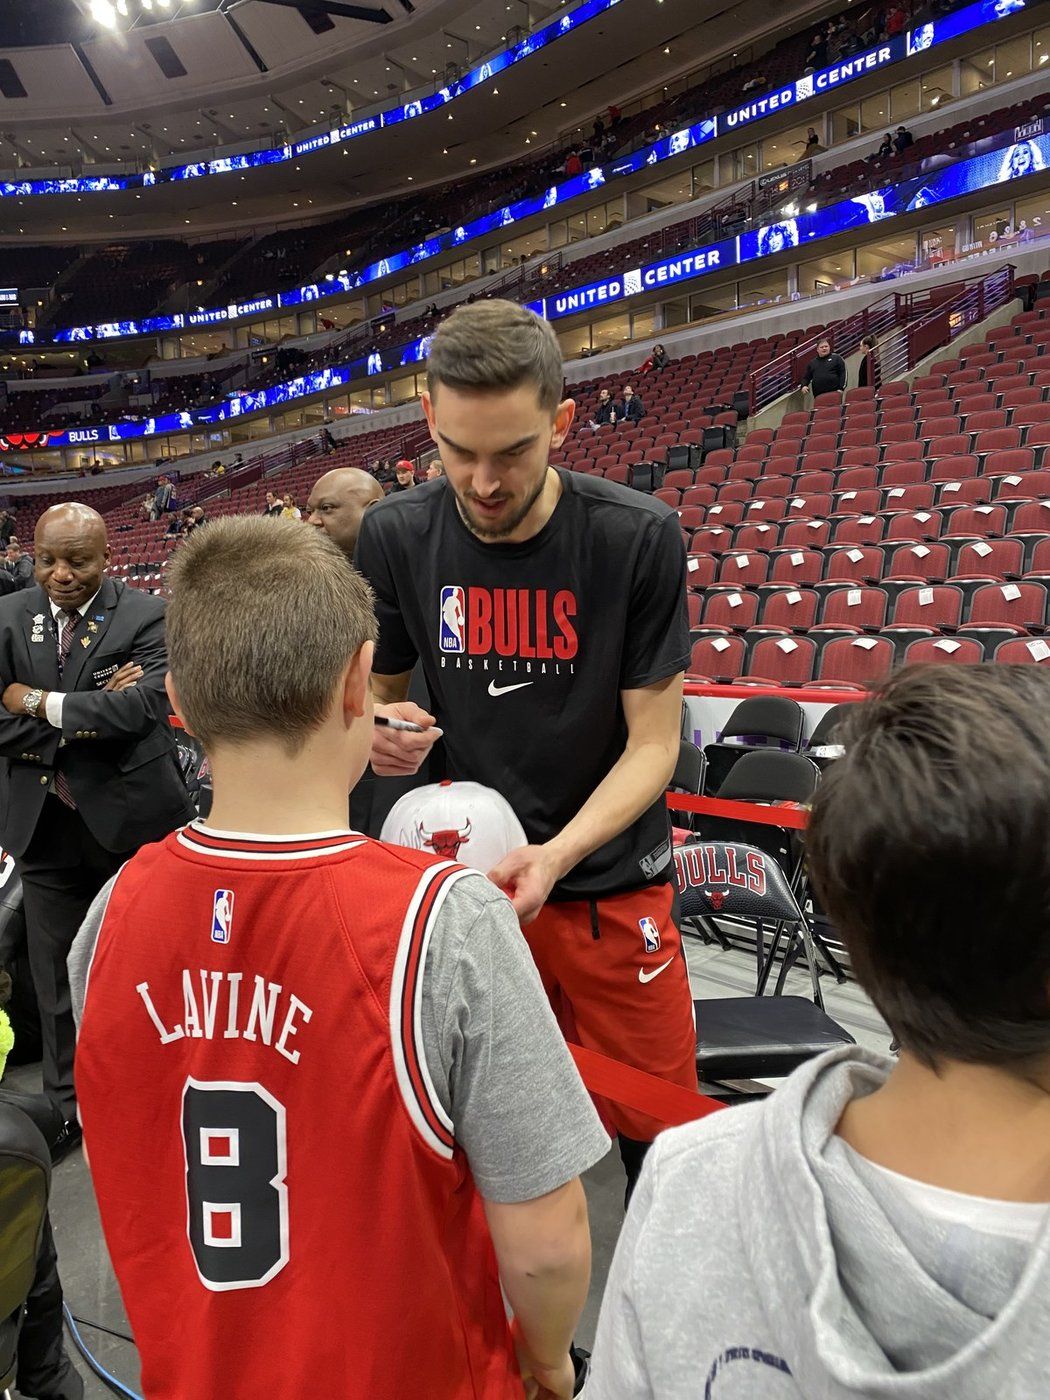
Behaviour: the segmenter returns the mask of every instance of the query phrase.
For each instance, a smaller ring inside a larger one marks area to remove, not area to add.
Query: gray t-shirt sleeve
[[[102,923],[117,876],[115,875],[102,888],[92,902],[67,956],[67,966],[71,992],[73,1017],[78,1031],[82,1019],[89,972]]]
[[[643,1340],[636,1305],[634,1277],[637,1251],[653,1204],[660,1143],[658,1139],[649,1153],[635,1189],[627,1216],[619,1237],[603,1295],[586,1393],[587,1400],[652,1400],[654,1393],[646,1364]]]
[[[498,1204],[532,1200],[567,1183],[604,1156],[610,1143],[559,1030],[509,900],[480,874],[476,879],[461,879],[449,891],[432,934],[424,971],[421,1012],[423,1049],[437,1096],[453,1122],[456,1140],[464,1149],[481,1196]]]

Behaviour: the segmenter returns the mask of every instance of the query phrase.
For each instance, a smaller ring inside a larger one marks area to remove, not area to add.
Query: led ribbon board
[[[671,134],[645,148],[550,187],[542,194],[526,198],[406,249],[388,255],[355,272],[341,271],[330,280],[201,311],[59,329],[38,341],[33,330],[0,334],[0,344],[86,343],[207,328],[254,315],[295,308],[324,299],[347,294],[486,235],[553,208],[615,180],[659,164],[786,107],[796,105],[870,73],[1032,6],[1034,0],[978,0],[949,15],[807,76],[718,116],[704,119]],[[550,30],[560,30],[568,19],[572,29],[619,0],[591,0],[522,42],[528,45]],[[80,192],[77,181],[0,185],[0,193]],[[177,169],[206,175],[206,165],[221,166],[222,170],[247,168],[234,163],[248,157],[232,157]],[[308,139],[311,150],[333,144],[329,134]],[[355,126],[373,130],[384,122],[371,117]],[[31,184],[63,185],[63,190],[33,191]],[[98,188],[129,188],[126,184],[102,185]],[[478,75],[488,64],[471,71]]]
[[[552,321],[740,265],[931,206],[1045,171],[1050,163],[1050,135],[1042,134],[1040,122],[1015,131],[1011,141],[965,160],[952,161],[946,155],[927,158],[920,173],[906,181],[849,198],[819,210],[780,220],[732,238],[701,247],[533,302],[530,308]],[[360,357],[344,365],[328,367],[266,389],[239,394],[207,407],[162,415],[134,423],[0,436],[0,450],[105,444],[216,425],[340,387],[372,375],[425,361],[430,335],[402,346]],[[996,138],[987,138],[976,146],[990,147]]]

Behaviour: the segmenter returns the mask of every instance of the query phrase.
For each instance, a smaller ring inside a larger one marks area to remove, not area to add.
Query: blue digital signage
[[[1045,171],[1050,163],[1050,135],[1018,133],[1011,142],[968,159],[936,165],[933,157],[929,168],[905,182],[873,190],[815,211],[785,217],[735,237],[691,250],[531,303],[531,309],[551,320],[595,310],[662,287],[688,281],[868,225]],[[424,362],[432,336],[425,336],[405,345],[368,354],[343,365],[328,367],[266,389],[238,394],[204,408],[160,415],[146,421],[41,433],[26,435],[25,447],[58,447],[111,443],[210,426],[350,384],[371,375]],[[0,446],[20,445],[0,438]]]
[[[371,132],[396,125],[441,108],[620,3],[622,0],[584,0],[571,11],[566,12],[510,47],[494,55],[437,92],[281,146],[235,155],[225,156],[127,176],[76,177],[56,180],[34,180],[0,183],[0,197],[24,198],[37,195],[78,194],[146,188],[160,184],[234,172],[281,163],[341,144]]]
[[[561,183],[404,250],[390,254],[355,272],[341,271],[322,282],[224,307],[85,327],[69,327],[53,332],[48,343],[64,344],[162,334],[219,325],[247,316],[300,307],[310,302],[350,293],[426,260],[600,188],[608,182],[674,158],[731,131],[902,58],[1025,8],[1029,0],[979,0],[952,14],[908,32],[883,45],[816,72],[720,115],[670,133],[651,145]],[[506,52],[510,54],[545,35],[528,53],[599,13],[592,6],[608,7],[607,0],[591,0]],[[459,84],[421,102],[425,112],[483,80],[479,75],[497,59],[476,69]],[[335,133],[327,133],[286,148],[296,154],[330,144]],[[341,140],[385,124],[380,116],[341,130]],[[192,178],[209,173],[205,164],[180,167],[181,174],[171,178]],[[45,343],[28,330],[18,334],[19,344]],[[399,121],[418,115],[413,102],[400,111]],[[241,169],[244,157],[231,157],[222,169]],[[0,334],[0,344],[14,341],[14,335]],[[261,153],[276,158],[277,152]]]

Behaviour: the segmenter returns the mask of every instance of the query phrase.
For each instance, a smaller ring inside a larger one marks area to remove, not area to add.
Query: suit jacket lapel
[[[56,630],[52,616],[49,599],[42,588],[34,586],[27,593],[23,621],[25,646],[30,665],[30,675],[19,679],[47,690],[57,690],[59,685]]]
[[[114,582],[105,578],[99,592],[77,628],[70,653],[61,677],[60,687],[63,692],[71,692],[76,690],[86,663],[96,651],[110,624],[115,612],[118,596]],[[92,624],[96,630],[91,630]]]

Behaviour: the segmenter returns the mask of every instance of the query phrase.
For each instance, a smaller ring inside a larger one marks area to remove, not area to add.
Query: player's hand
[[[546,846],[540,845],[529,845],[513,850],[488,873],[488,878],[509,896],[521,924],[526,925],[536,918],[547,899],[552,888],[563,872]]]
[[[118,692],[134,686],[142,678],[143,670],[141,666],[133,662],[127,662],[119,668],[103,687],[104,691]]]
[[[435,743],[442,735],[443,731],[437,727],[435,717],[414,703],[408,701],[375,706],[375,713],[408,721],[422,726],[427,732],[420,734],[392,730],[382,726],[374,726],[371,764],[376,774],[383,776],[403,776],[415,774]]]

